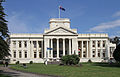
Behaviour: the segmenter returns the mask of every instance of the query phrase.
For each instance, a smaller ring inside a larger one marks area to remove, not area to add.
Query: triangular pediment
[[[51,35],[76,35],[78,34],[70,29],[67,29],[62,27],[58,27],[58,28],[50,30],[44,34]]]

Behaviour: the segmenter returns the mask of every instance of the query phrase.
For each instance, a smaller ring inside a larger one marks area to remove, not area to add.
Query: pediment
[[[69,29],[63,28],[64,27],[60,27],[49,31],[46,33],[44,34],[51,35],[76,35],[77,33]]]

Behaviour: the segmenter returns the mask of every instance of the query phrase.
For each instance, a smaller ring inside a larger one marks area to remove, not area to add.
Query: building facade
[[[18,61],[21,63],[28,63],[31,61],[33,61],[35,63],[43,63],[46,58],[50,61],[59,61],[59,60],[62,56],[75,54],[80,56],[80,61],[83,62],[87,62],[89,59],[93,61],[94,62],[101,62],[107,59],[112,58],[112,54],[116,46],[115,44],[110,43],[109,39],[108,34],[78,34],[76,29],[71,29],[70,26],[70,20],[66,18],[53,18],[49,20],[50,28],[45,30],[44,33],[45,34],[11,34],[10,37],[10,51],[11,55],[10,60],[11,63],[14,63]]]

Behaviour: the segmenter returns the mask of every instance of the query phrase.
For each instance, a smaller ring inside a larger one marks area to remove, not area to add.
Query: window
[[[95,41],[93,41],[93,47],[95,47]]]
[[[24,41],[24,46],[26,49],[27,45],[27,41]]]
[[[21,41],[19,41],[19,48],[23,47],[22,46]]]
[[[34,52],[34,58],[38,57],[37,56],[36,52]]]
[[[27,51],[25,51],[25,58],[27,58]]]
[[[39,58],[42,58],[42,52],[39,52]]]
[[[87,42],[83,41],[83,47],[85,47],[86,43]]]
[[[43,43],[40,41],[38,41],[39,48],[43,47],[42,46],[41,44]]]
[[[20,50],[19,53],[19,58],[22,58],[22,54]]]
[[[13,48],[16,48],[16,41],[13,41]]]
[[[13,51],[13,57],[16,58],[16,51]]]
[[[103,47],[105,47],[105,41],[103,41]]]
[[[98,47],[100,47],[100,41],[98,41]]]
[[[98,50],[98,57],[100,57],[100,50]]]
[[[33,41],[34,48],[36,48],[37,47],[36,42],[37,41]]]

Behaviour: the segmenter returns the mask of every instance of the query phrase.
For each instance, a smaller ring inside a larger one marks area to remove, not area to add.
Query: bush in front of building
[[[65,65],[74,65],[78,64],[80,60],[78,55],[65,55],[67,56],[63,56],[61,59],[62,63]]]
[[[113,55],[114,59],[118,62],[120,62],[120,44],[118,45],[117,46],[115,50],[114,49]]]
[[[33,64],[33,61],[28,62],[31,64]]]
[[[16,64],[19,64],[21,62],[17,61]]]

